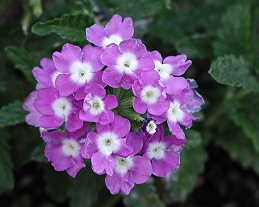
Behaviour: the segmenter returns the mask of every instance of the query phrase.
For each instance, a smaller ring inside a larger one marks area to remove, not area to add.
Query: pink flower
[[[92,167],[93,171],[98,174],[105,174],[112,175],[115,167],[116,163],[114,156],[120,156],[125,158],[129,156],[132,152],[132,147],[126,143],[126,136],[130,129],[130,122],[126,119],[118,115],[117,115],[111,123],[106,125],[103,125],[99,123],[96,123],[96,127],[97,133],[93,132],[88,133],[85,142],[84,146],[81,152],[82,157],[86,158],[91,159]]]
[[[155,66],[155,70],[159,73],[160,77],[160,83],[164,86],[166,87],[166,93],[174,95],[179,93],[189,85],[184,77],[176,77],[174,76],[179,76],[185,73],[185,72],[192,63],[189,59],[186,62],[187,57],[185,55],[171,56],[166,57],[163,61],[163,59],[161,55],[158,51],[151,51],[153,52],[149,52],[147,56],[151,58],[154,62]]]
[[[91,45],[87,45],[82,49],[78,46],[67,43],[62,48],[62,52],[53,52],[53,60],[58,71],[63,74],[58,75],[55,83],[58,90],[61,96],[67,96],[78,93],[83,91],[85,86],[90,83],[95,83],[103,85],[101,80],[103,64],[101,63],[100,58],[102,51],[100,48],[92,47]]]
[[[143,156],[148,158],[151,162],[152,164],[153,174],[159,177],[167,177],[171,174],[171,170],[175,170],[179,167],[180,161],[180,156],[179,154],[182,149],[186,139],[178,139],[176,136],[172,135],[164,137],[163,136],[164,130],[162,125],[158,125],[158,129],[154,135],[151,140],[144,139],[144,144],[143,148],[144,154]]]
[[[117,194],[120,190],[124,194],[128,195],[135,184],[142,184],[146,182],[152,174],[152,170],[151,163],[148,158],[135,154],[138,154],[142,148],[143,144],[143,140],[141,136],[137,133],[129,132],[126,138],[128,143],[132,147],[133,151],[131,155],[126,158],[117,156],[115,156],[115,160],[116,164],[115,163],[114,173],[111,175],[106,175],[105,179],[105,183],[107,187],[112,194]]]
[[[39,120],[40,127],[47,129],[54,129],[60,127],[64,123],[67,130],[71,132],[76,130],[82,127],[83,121],[79,119],[79,115],[78,115],[80,108],[81,102],[74,100],[73,96],[63,97],[59,95],[57,89],[53,88],[42,88],[37,91],[37,97],[34,101],[33,105],[38,112],[42,115]]]
[[[52,59],[47,58],[43,58],[40,62],[40,64],[42,67],[43,68],[38,67],[34,67],[32,71],[33,75],[38,82],[36,87],[37,89],[51,87],[55,87],[55,81],[58,75],[62,73],[58,71],[57,70],[54,63]]]
[[[119,46],[115,44],[111,44],[107,46],[101,56],[101,62],[108,67],[104,70],[102,78],[103,82],[114,88],[122,87],[122,88],[127,90],[130,89],[134,81],[140,76],[143,71],[149,71],[154,69],[154,64],[151,59],[146,57],[146,48],[144,44],[139,40],[132,39],[128,39],[121,42]]]
[[[83,144],[80,140],[84,138],[90,129],[90,126],[85,124],[82,128],[74,132],[68,132],[67,130],[65,135],[59,131],[55,130],[51,132],[43,132],[42,137],[46,144],[44,153],[48,160],[53,166],[56,171],[66,171],[70,176],[74,178],[79,170],[85,167],[83,160],[80,154]]]
[[[193,99],[193,98],[195,94],[189,86],[188,88],[184,89],[181,93],[174,96],[169,96],[168,94],[167,100],[168,100],[170,104],[169,108],[163,115],[159,116],[155,116],[151,114],[148,114],[148,117],[151,118],[156,121],[157,124],[160,124],[166,121],[167,121],[168,127],[171,133],[172,133],[180,139],[185,139],[185,136],[183,131],[180,126],[181,125],[187,127],[185,128],[190,128],[192,124],[192,121],[197,119],[196,117],[192,115],[188,109],[189,105]]]
[[[34,91],[30,93],[24,102],[22,106],[23,109],[29,112],[30,113],[26,115],[25,118],[26,123],[33,126],[38,127],[40,126],[39,120],[42,115],[37,111],[33,105],[34,100],[37,98],[37,91]]]
[[[145,114],[146,110],[151,114],[156,115],[158,116],[161,115],[166,111],[167,111],[169,107],[169,103],[166,99],[166,95],[164,91],[166,87],[162,87],[159,83],[159,75],[156,71],[152,70],[154,71],[144,72],[143,73],[139,79],[135,81],[132,87],[133,92],[136,97],[133,102],[133,107],[135,111],[141,114]]]
[[[79,114],[79,118],[84,121],[93,122],[98,122],[103,125],[108,124],[113,121],[114,117],[114,113],[110,110],[117,107],[118,106],[118,102],[116,96],[110,94],[106,96],[106,91],[101,85],[95,84],[90,84],[85,87],[84,92],[87,94],[84,99],[83,108],[80,112]]]
[[[119,45],[121,41],[132,37],[134,32],[134,29],[132,23],[132,19],[128,17],[125,17],[123,21],[121,16],[117,14],[115,14],[106,25],[105,28],[102,25],[98,24],[94,24],[93,26],[86,28],[86,39],[97,46],[105,48],[108,45],[114,43],[118,45]]]

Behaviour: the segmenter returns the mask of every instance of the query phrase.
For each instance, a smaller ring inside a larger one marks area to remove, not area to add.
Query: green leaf
[[[204,169],[204,164],[207,158],[207,155],[201,144],[202,140],[201,135],[197,132],[193,130],[187,130],[186,133],[187,141],[185,147],[181,153],[181,159],[180,166],[177,170],[173,172],[171,176],[167,178],[162,180],[165,186],[165,191],[163,194],[163,199],[168,203],[176,202],[186,197],[188,193],[192,190],[196,182],[199,175]]]
[[[10,136],[7,131],[2,129],[1,131],[0,144],[0,187],[0,194],[4,192],[5,191],[12,189],[14,186],[14,179],[12,170],[13,168],[13,164],[11,158],[11,154],[9,142],[10,138]]]
[[[259,84],[257,79],[251,75],[251,74],[249,70],[249,63],[242,57],[238,58],[232,55],[226,55],[222,57],[218,57],[211,65],[209,72],[212,77],[218,82],[222,84],[239,87],[257,92],[259,92]]]
[[[231,116],[230,116],[233,122],[238,126],[242,128],[243,132],[247,137],[251,139],[251,140],[254,145],[255,149],[259,152],[259,130],[258,126],[259,120],[258,113],[259,115],[259,99],[257,94],[253,93],[248,93],[250,94],[247,94],[243,97],[239,98],[236,93],[235,95],[232,99],[228,100],[227,99],[228,103],[234,110],[232,110]]]
[[[89,165],[85,168],[80,170],[76,177],[73,181],[69,189],[68,194],[71,199],[70,200],[70,206],[73,207],[89,207],[100,198],[98,194],[104,185],[103,181],[103,177],[95,174],[92,171],[90,166]]]
[[[32,32],[38,35],[47,35],[51,33],[55,33],[57,34],[64,39],[72,41],[84,42],[86,41],[85,32],[86,27],[90,26],[91,22],[92,23],[90,18],[88,15],[80,14],[65,14],[60,18],[56,18],[52,20],[50,20],[44,23],[40,22],[35,24],[32,28]]]
[[[5,48],[6,53],[10,60],[15,64],[15,68],[18,69],[24,74],[28,81],[34,85],[35,85],[36,82],[32,74],[32,70],[38,63],[39,62],[35,55],[28,52],[25,49],[13,46],[9,46]]]
[[[250,47],[249,40],[251,31],[251,15],[250,11],[251,7],[249,4],[237,3],[239,4],[229,6],[228,10],[226,11],[225,15],[222,16],[221,25],[218,30],[217,35],[217,39],[213,45],[214,47],[214,52],[216,56],[221,56],[227,54],[231,54],[239,56],[244,54],[250,51]]]
[[[17,100],[18,101],[13,102],[6,106],[3,106],[0,110],[0,128],[4,128],[3,127],[15,125],[19,123],[23,123],[24,121],[24,117],[27,113],[22,108],[22,102]]]
[[[145,183],[140,185],[135,185],[133,189],[131,190],[130,194],[126,196],[124,194],[123,198],[123,202],[126,206],[131,207],[165,207],[165,204],[158,198],[155,186],[154,185],[152,177],[151,177],[148,182]]]
[[[33,154],[38,147],[42,145],[43,141],[40,137],[39,129],[37,128],[25,125],[18,125],[14,127],[13,128],[11,132],[12,140],[12,156],[15,167],[16,168],[18,168],[35,159],[35,153],[33,156]]]

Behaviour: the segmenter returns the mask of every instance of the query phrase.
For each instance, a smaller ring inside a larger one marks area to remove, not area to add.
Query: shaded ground
[[[239,164],[231,160],[226,152],[220,148],[219,148],[212,145],[207,148],[209,155],[209,159],[206,165],[205,172],[202,174],[197,182],[197,186],[193,192],[181,203],[170,206],[172,207],[259,207],[259,176],[251,170],[246,170],[242,168]]]

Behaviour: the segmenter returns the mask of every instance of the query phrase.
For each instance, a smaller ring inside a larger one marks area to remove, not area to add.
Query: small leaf
[[[0,128],[4,128],[3,127],[15,125],[19,123],[23,123],[24,121],[24,117],[27,113],[22,108],[22,102],[17,100],[18,101],[13,102],[6,106],[3,106],[0,110]]]
[[[140,185],[135,185],[133,189],[131,191],[129,195],[125,196],[123,196],[123,202],[126,206],[131,207],[165,207],[165,204],[158,198],[155,186],[154,185],[152,177],[151,177],[148,182],[145,183]]]
[[[231,85],[229,86],[243,87],[243,88],[257,92],[259,91],[259,84],[257,79],[250,74],[249,68],[249,64],[244,58],[240,57],[238,58],[232,55],[226,55],[222,57],[218,57],[211,65],[209,72],[212,77],[218,82],[222,84]]]
[[[28,81],[34,85],[35,85],[36,82],[32,74],[32,70],[39,62],[36,57],[36,56],[26,51],[25,49],[13,46],[9,46],[5,48],[7,55],[11,61],[15,64],[15,68],[21,70],[22,72],[26,77]]]
[[[163,194],[163,198],[167,203],[171,203],[182,199],[186,197],[188,193],[192,190],[196,182],[199,175],[204,169],[204,164],[207,158],[207,155],[203,148],[201,144],[202,139],[199,133],[193,130],[187,130],[186,133],[187,140],[186,145],[181,154],[181,158],[180,167],[174,172],[173,172],[171,176],[167,178],[162,180],[165,186],[165,191]]]
[[[7,131],[2,129],[1,131],[0,144],[0,187],[0,194],[4,192],[5,191],[12,189],[14,186],[14,179],[12,170],[13,168],[13,164],[11,158],[11,152],[10,148],[9,143],[10,136]]]
[[[91,20],[89,16],[88,15],[78,14],[65,14],[60,18],[56,18],[52,20],[48,21],[44,23],[40,22],[35,24],[32,28],[32,32],[38,35],[47,35],[51,33],[55,33],[57,34],[64,39],[75,41],[82,42],[86,41],[85,32],[86,27],[90,26]]]

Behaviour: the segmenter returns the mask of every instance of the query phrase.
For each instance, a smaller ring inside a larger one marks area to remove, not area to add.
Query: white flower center
[[[128,157],[129,158],[117,157],[119,156],[115,157],[116,164],[115,169],[116,172],[123,175],[124,174],[133,166],[133,163],[132,158]]]
[[[119,72],[124,73],[129,75],[133,74],[133,72],[137,69],[138,63],[138,62],[135,55],[131,53],[128,52],[123,54],[117,59],[116,65],[116,69],[117,68]]]
[[[159,73],[160,77],[160,80],[163,81],[168,79],[169,78],[172,71],[172,69],[171,65],[167,64],[162,64],[158,61],[154,61],[155,66],[155,70]]]
[[[80,154],[81,147],[80,147],[79,143],[74,140],[70,139],[66,139],[61,143],[63,144],[62,147],[62,151],[65,156],[69,156],[76,157]]]
[[[143,90],[141,92],[141,97],[142,101],[148,104],[153,104],[157,102],[161,94],[160,90],[157,88],[150,85],[146,86],[145,86]]]
[[[56,99],[52,104],[52,110],[53,110],[55,115],[58,117],[63,118],[67,118],[67,117],[70,113],[72,109],[72,106],[68,99],[64,97],[63,97]]]
[[[105,47],[110,44],[115,43],[117,45],[119,45],[122,40],[122,38],[118,35],[116,34],[114,34],[109,37],[109,38],[107,37],[103,39],[102,46]]]
[[[158,160],[163,158],[164,156],[165,144],[160,142],[153,142],[155,143],[150,143],[148,148],[147,151],[147,155],[149,159],[154,159]]]
[[[95,95],[91,101],[89,101],[89,102],[91,106],[90,110],[89,111],[91,114],[96,115],[97,115],[103,112],[104,111],[104,107],[105,107],[104,103],[100,97],[96,96]]]
[[[173,102],[172,103],[171,101],[170,106],[167,112],[167,116],[170,121],[176,123],[182,120],[184,116],[184,114],[182,110],[180,108],[180,103],[176,101]]]
[[[118,139],[118,136],[114,133],[110,131],[106,132],[105,132],[99,135],[97,139],[97,145],[100,152],[102,154],[106,156],[108,156],[112,154],[112,153],[117,151],[120,147],[120,143]]]
[[[146,129],[149,134],[154,134],[156,131],[157,126],[154,121],[151,121],[147,124]]]
[[[51,75],[51,81],[53,86],[55,86],[55,81],[58,75],[63,73],[60,73],[62,72],[56,71]]]
[[[70,67],[71,78],[73,82],[77,83],[81,85],[87,83],[91,80],[93,75],[91,71],[92,71],[92,67],[89,63],[85,62],[75,61]]]

